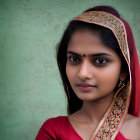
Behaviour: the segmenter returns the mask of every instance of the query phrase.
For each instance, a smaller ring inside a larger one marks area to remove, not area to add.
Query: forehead
[[[96,33],[86,30],[82,30],[80,31],[76,31],[72,36],[70,41],[68,45],[68,50],[77,52],[82,54],[83,53],[89,54],[94,53],[106,52],[115,54],[117,55],[112,49],[108,47],[104,44],[102,42],[99,36],[99,33],[98,32],[94,32]]]
[[[78,43],[79,44],[86,43],[90,44],[88,43],[96,43],[94,42],[98,43],[96,42],[101,43],[101,41],[99,37],[99,34],[96,32],[92,32],[88,30],[78,30],[80,31],[76,31],[72,36],[70,40],[69,45],[72,45],[70,44],[74,45]]]

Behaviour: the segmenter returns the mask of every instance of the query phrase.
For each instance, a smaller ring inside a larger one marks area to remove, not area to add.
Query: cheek
[[[74,74],[75,72],[71,66],[67,64],[66,67],[66,74],[69,81],[71,84],[72,79],[73,81]]]
[[[106,88],[110,88],[114,89],[117,84],[118,81],[120,77],[120,72],[121,66],[119,65],[116,66],[115,64],[113,67],[113,65],[107,69],[101,72],[103,73],[100,75],[99,75],[101,80],[101,77],[103,79],[102,82],[104,83],[104,87]]]

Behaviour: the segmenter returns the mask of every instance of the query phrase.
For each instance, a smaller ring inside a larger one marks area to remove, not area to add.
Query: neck
[[[106,112],[111,104],[113,99],[113,94],[111,94],[101,99],[99,99],[95,101],[83,101],[83,105],[81,109],[80,110],[80,111],[83,115],[85,119],[87,119],[92,122],[100,122]]]

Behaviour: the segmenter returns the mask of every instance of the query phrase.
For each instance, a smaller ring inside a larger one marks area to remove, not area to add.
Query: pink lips
[[[76,85],[81,91],[88,92],[92,91],[93,89],[97,87],[96,85],[92,85],[87,83],[81,83]]]

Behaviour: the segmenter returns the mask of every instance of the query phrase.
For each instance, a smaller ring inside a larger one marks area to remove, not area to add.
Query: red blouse
[[[46,120],[40,129],[37,135],[35,140],[81,140],[83,139],[79,136],[70,123],[67,117],[65,116],[60,116],[55,118],[51,118],[47,120]],[[119,132],[115,140],[128,140]]]

